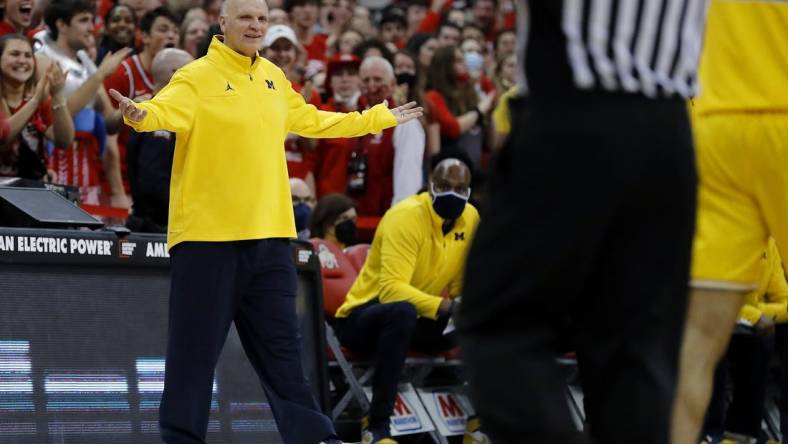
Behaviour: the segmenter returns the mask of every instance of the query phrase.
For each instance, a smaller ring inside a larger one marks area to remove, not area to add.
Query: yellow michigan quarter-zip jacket
[[[444,291],[452,298],[459,296],[462,290],[462,282],[465,260],[479,222],[479,213],[472,205],[468,204],[449,232],[444,234],[442,228],[444,221],[435,213],[429,193],[425,192],[405,199],[387,211],[376,231],[369,254],[343,305],[338,308],[336,318],[346,318],[354,309],[375,299],[382,303],[405,301],[414,305],[419,316],[435,319]]]
[[[169,249],[184,241],[228,241],[271,238],[292,238],[296,236],[284,145],[288,133],[315,138],[354,137],[378,132],[398,124],[393,113],[382,103],[362,113],[333,113],[321,111],[305,103],[301,95],[294,91],[284,73],[271,62],[259,56],[253,60],[236,52],[214,36],[207,55],[179,69],[169,83],[151,100],[137,105],[148,112],[143,120],[135,122],[126,119],[126,123],[138,132],[166,130],[176,133],[176,145],[171,178],[168,239]]]

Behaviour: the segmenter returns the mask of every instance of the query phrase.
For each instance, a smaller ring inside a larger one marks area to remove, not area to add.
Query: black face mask
[[[356,243],[356,239],[357,229],[355,222],[352,220],[347,220],[335,225],[335,234],[338,241],[345,245],[352,245]]]
[[[454,192],[445,192],[441,193],[433,193],[432,204],[435,211],[439,216],[445,220],[454,220],[460,217],[463,212],[468,199]]]
[[[409,89],[413,89],[415,87],[417,79],[416,75],[408,72],[403,72],[396,75],[396,81],[398,85],[404,84],[408,84]]]
[[[305,230],[309,227],[309,223],[311,215],[311,209],[306,203],[300,203],[294,206],[294,212],[296,228],[298,232]]]

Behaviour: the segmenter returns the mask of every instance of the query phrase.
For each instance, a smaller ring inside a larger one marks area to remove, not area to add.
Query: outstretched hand
[[[138,122],[143,120],[147,114],[146,110],[137,107],[133,100],[122,95],[121,93],[114,89],[110,89],[109,93],[119,104],[119,109],[122,115],[127,119],[131,121]]]
[[[421,117],[423,114],[423,107],[418,107],[416,102],[410,102],[406,104],[389,110],[394,114],[398,124],[402,124],[414,119]]]

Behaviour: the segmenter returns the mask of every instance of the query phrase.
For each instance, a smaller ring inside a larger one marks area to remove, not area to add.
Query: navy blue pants
[[[320,412],[301,365],[301,345],[295,306],[296,274],[288,239],[266,239],[228,242],[185,242],[176,246],[171,253],[172,274],[165,384],[160,410],[160,427],[163,441],[168,444],[205,443],[215,368],[231,324],[234,322],[246,353],[259,377],[285,444],[315,444],[335,434],[331,420]]]
[[[774,335],[759,335],[750,331],[733,334],[726,353],[716,368],[712,396],[705,420],[704,435],[710,435],[720,439],[725,431],[757,438],[761,436],[761,424],[763,418],[769,360],[774,349]],[[729,375],[733,385],[732,399],[729,403],[728,388]]]
[[[360,355],[373,355],[374,361],[373,394],[369,413],[371,429],[388,431],[389,419],[392,414],[398,387],[399,379],[409,350],[425,353],[437,353],[451,349],[455,344],[442,334],[448,322],[448,317],[442,317],[437,320],[418,318],[416,309],[411,303],[403,301],[382,304],[374,301],[355,308],[347,318],[337,320],[336,324],[338,337],[343,346]]]

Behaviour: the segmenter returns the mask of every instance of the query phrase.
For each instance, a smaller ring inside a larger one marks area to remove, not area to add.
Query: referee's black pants
[[[300,338],[295,306],[296,280],[295,269],[288,240],[284,238],[228,242],[185,242],[176,246],[171,253],[172,282],[171,287],[165,385],[160,410],[160,427],[163,441],[168,444],[205,443],[215,368],[230,326],[234,322],[246,353],[259,377],[285,444],[316,444],[335,433],[331,421],[320,412],[302,368]]]
[[[458,325],[473,400],[484,425],[496,444],[597,442],[602,443],[667,443],[687,301],[691,247],[695,218],[696,178],[691,133],[683,101],[653,100],[632,96],[579,92],[573,96],[511,101],[513,135],[494,167],[484,214],[467,261],[463,301],[459,308]],[[570,335],[578,357],[591,438],[576,431],[565,398],[565,381],[555,362],[564,335]]]

